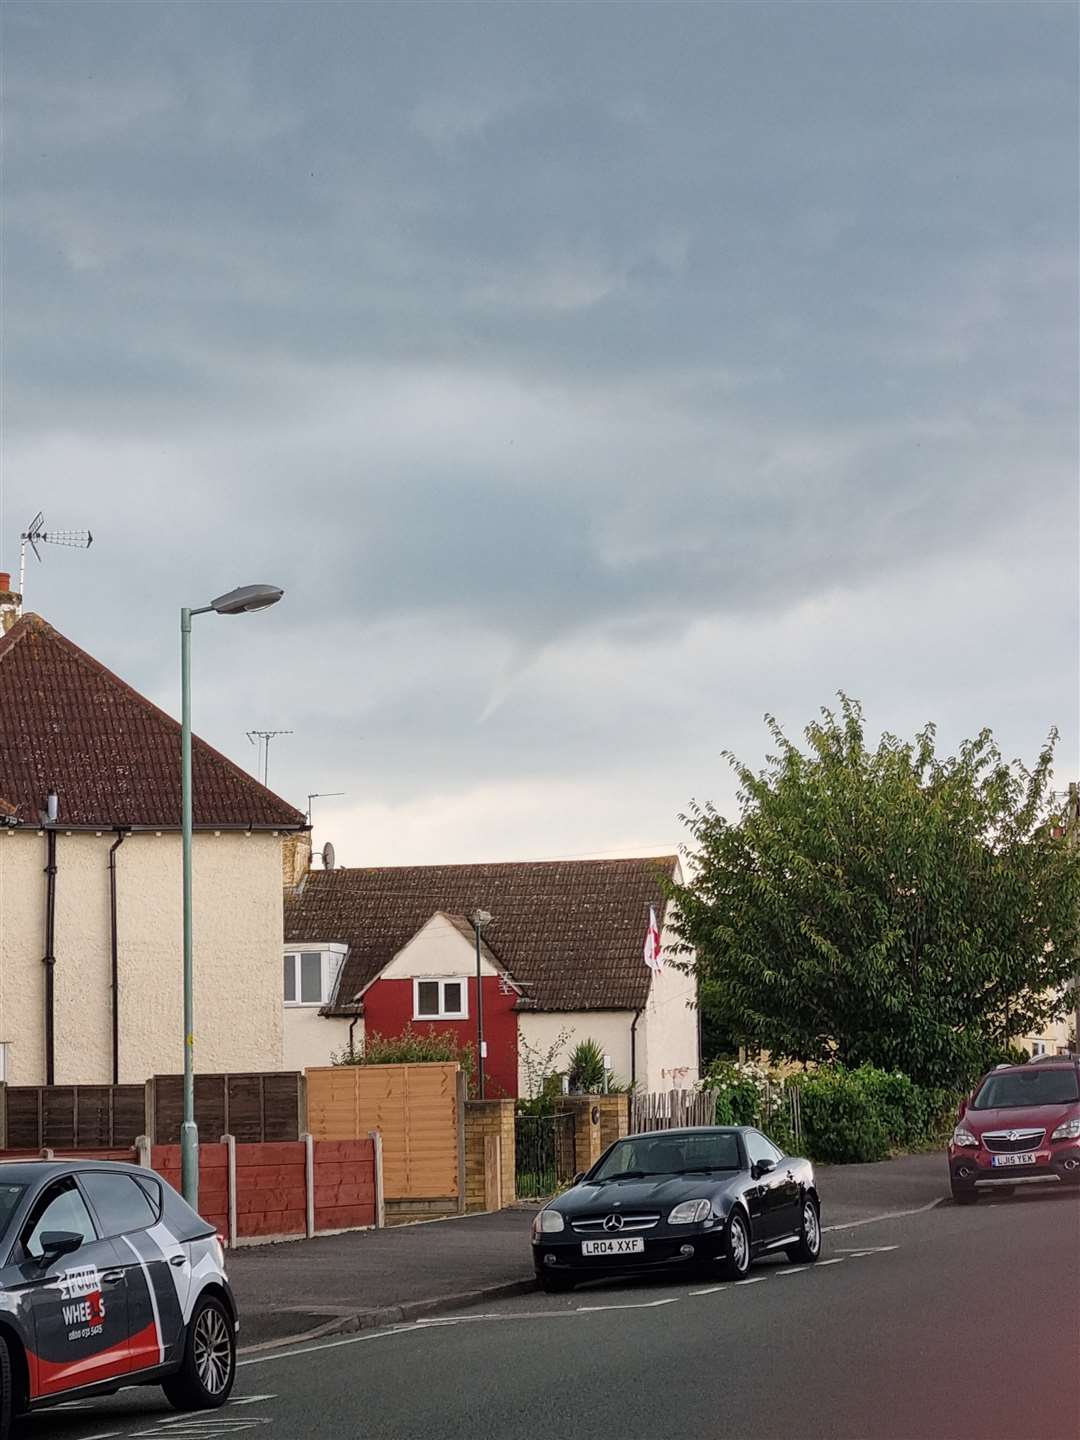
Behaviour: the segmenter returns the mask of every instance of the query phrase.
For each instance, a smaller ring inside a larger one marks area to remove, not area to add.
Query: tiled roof
[[[495,917],[483,934],[494,956],[523,989],[526,999],[540,1010],[637,1009],[645,1005],[651,976],[642,957],[650,904],[663,915],[663,879],[673,876],[676,856],[658,858],[351,869],[309,872],[302,886],[285,895],[285,937],[287,943],[348,943],[349,953],[338,994],[343,1000],[357,995],[436,911],[466,916],[482,908]]]
[[[49,790],[58,793],[60,826],[138,826],[179,828],[181,823],[180,725],[39,617],[27,613],[0,640],[0,812],[27,824],[38,824]],[[196,826],[296,829],[307,824],[304,816],[196,736],[192,750],[194,822]]]

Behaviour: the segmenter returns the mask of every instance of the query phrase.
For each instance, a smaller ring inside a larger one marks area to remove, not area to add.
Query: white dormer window
[[[301,948],[286,950],[283,959],[283,1000],[286,1007],[320,1007],[328,1004],[333,1000],[346,950],[345,946],[327,946],[318,948]]]
[[[468,1019],[467,996],[467,982],[463,977],[447,978],[425,978],[414,978],[414,1020]]]

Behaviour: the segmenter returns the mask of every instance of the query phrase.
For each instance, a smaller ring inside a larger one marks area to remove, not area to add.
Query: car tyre
[[[0,1337],[0,1440],[9,1440],[11,1428],[13,1404],[12,1389],[12,1370],[10,1354],[5,1340]]]
[[[978,1199],[978,1193],[974,1186],[965,1187],[952,1184],[951,1189],[953,1201],[958,1205],[974,1205]]]
[[[183,1359],[179,1371],[164,1382],[162,1388],[169,1403],[178,1411],[191,1411],[217,1408],[225,1404],[232,1390],[236,1371],[236,1341],[233,1320],[224,1302],[214,1294],[199,1299],[188,1327]]]
[[[545,1270],[539,1272],[537,1277],[541,1288],[544,1293],[551,1294],[566,1293],[574,1289],[575,1281],[573,1277],[556,1272]]]
[[[728,1223],[727,1246],[727,1254],[721,1262],[721,1271],[725,1278],[732,1280],[740,1280],[748,1274],[751,1264],[751,1235],[748,1221],[743,1212],[737,1208],[732,1213]]]
[[[804,1264],[812,1264],[817,1262],[821,1255],[822,1243],[819,1208],[813,1197],[804,1196],[800,1237],[796,1243],[785,1248],[785,1253],[790,1261]]]

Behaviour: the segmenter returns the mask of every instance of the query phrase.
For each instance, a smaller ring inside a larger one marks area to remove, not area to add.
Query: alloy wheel
[[[816,1208],[811,1200],[807,1200],[804,1205],[803,1216],[803,1228],[804,1240],[807,1248],[811,1253],[816,1255],[820,1247],[821,1240],[820,1225]]]
[[[197,1375],[209,1395],[218,1395],[224,1390],[231,1376],[232,1364],[232,1350],[225,1318],[215,1306],[207,1306],[199,1315],[196,1321],[194,1335],[194,1362]]]
[[[735,1216],[732,1221],[730,1231],[730,1244],[732,1261],[736,1269],[741,1273],[746,1271],[749,1267],[749,1241],[745,1225],[739,1216]]]

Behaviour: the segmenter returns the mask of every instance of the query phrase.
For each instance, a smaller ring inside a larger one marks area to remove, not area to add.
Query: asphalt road
[[[1034,1435],[1080,1437],[1080,1194],[1020,1194],[968,1209],[942,1208],[831,1233],[822,1264],[808,1269],[770,1260],[738,1286],[688,1280],[594,1285],[565,1296],[526,1295],[451,1317],[245,1357],[233,1403],[213,1416],[176,1417],[154,1391],[135,1392],[38,1417],[19,1426],[17,1440],[106,1440],[244,1435],[276,1440],[533,1440],[538,1434],[592,1440],[603,1434],[633,1440],[699,1436],[723,1440],[1015,1440]]]

